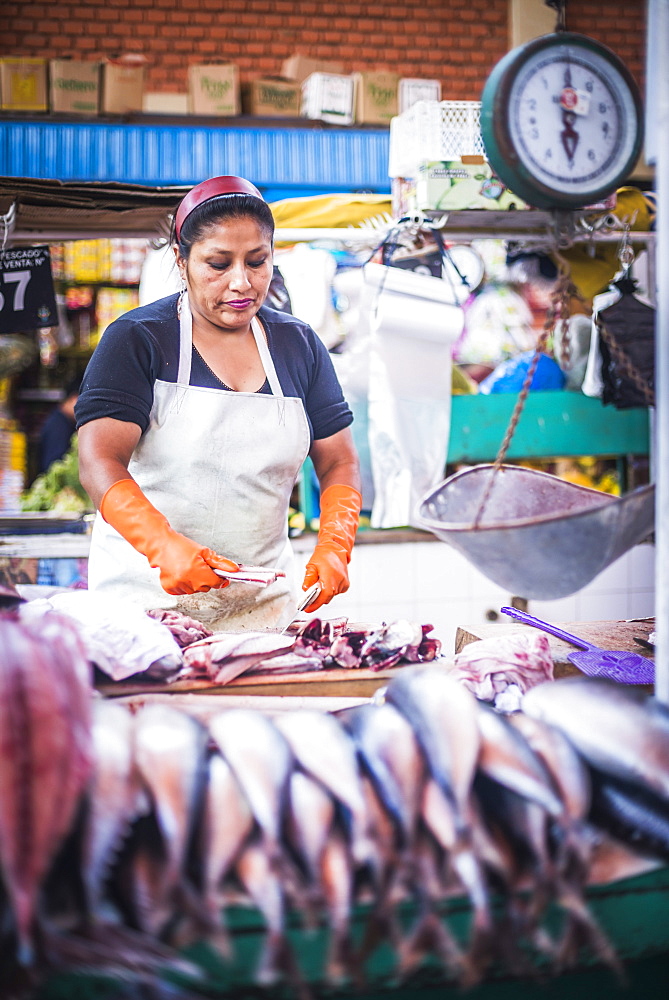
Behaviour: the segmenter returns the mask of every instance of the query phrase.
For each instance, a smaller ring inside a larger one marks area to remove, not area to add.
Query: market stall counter
[[[547,638],[522,623],[498,627],[539,640],[536,653],[522,640],[515,683],[524,689],[519,709],[496,712],[466,684],[458,657],[486,638],[466,642],[452,657],[425,628],[405,622],[367,624],[311,618],[293,623],[288,633],[216,634],[178,612],[120,611],[88,592],[70,590],[10,607],[0,618],[0,730],[5,734],[0,766],[21,778],[0,785],[0,856],[4,889],[2,916],[8,931],[0,988],[12,989],[29,960],[38,986],[28,1000],[81,993],[102,997],[112,978],[116,998],[137,996],[138,983],[175,997],[319,997],[402,998],[454,989],[484,1000],[542,996],[553,986],[589,997],[627,975],[629,997],[653,975],[667,974],[669,950],[669,846],[665,818],[669,789],[669,715],[642,690],[571,674],[555,679]],[[579,632],[618,648],[651,632],[650,622],[631,622],[632,634],[579,623]],[[303,682],[310,671],[322,678],[331,670],[349,675],[334,698]],[[291,677],[279,666],[286,655],[303,661],[288,698]],[[254,659],[266,679],[255,687],[242,683]],[[353,694],[356,676],[374,674],[374,688]],[[147,667],[137,675],[139,646]],[[497,662],[498,682],[510,664]],[[184,690],[184,667],[194,685]]]

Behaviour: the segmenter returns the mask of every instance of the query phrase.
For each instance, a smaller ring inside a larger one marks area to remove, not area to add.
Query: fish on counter
[[[166,609],[158,608],[149,610],[145,613],[168,628],[180,648],[184,648],[195,642],[213,635],[212,631],[202,623],[174,609]]]
[[[369,626],[349,628],[348,618],[295,620],[282,634],[275,631],[212,632],[194,619],[171,610],[158,609],[146,613],[152,620],[166,627],[183,653],[183,663],[179,669],[164,670],[162,660],[158,668],[146,670],[143,675],[146,680],[176,681],[205,680],[221,686],[243,675],[260,675],[277,676],[326,670],[332,668],[363,669],[379,671],[401,664],[432,661],[441,654],[441,641],[430,634],[433,627],[401,619],[375,627]],[[120,670],[114,679],[124,679],[128,674]]]
[[[473,909],[471,953],[478,958],[488,951],[492,930],[491,900],[481,861],[473,851],[473,832],[472,789],[481,747],[481,737],[478,719],[479,708],[476,699],[464,686],[439,669],[428,665],[407,670],[392,678],[385,691],[385,699],[395,706],[410,722],[422,749],[430,775],[452,809],[455,834],[454,842],[447,847],[448,863],[470,899]]]
[[[259,838],[252,838],[245,846],[235,866],[235,872],[241,884],[265,920],[266,934],[256,972],[256,980],[260,986],[270,987],[285,978],[290,984],[298,1000],[309,1000],[309,994],[306,989],[303,976],[286,933],[286,894],[281,878],[271,857],[267,852],[267,845]]]
[[[481,702],[447,670],[432,663],[407,664],[370,702],[334,713],[305,708],[264,711],[223,706],[204,723],[184,710],[158,703],[132,711],[95,693],[73,626],[50,616],[48,636],[9,612],[0,614],[0,779],[0,936],[6,960],[0,964],[0,993],[13,996],[13,975],[26,968],[37,982],[54,968],[85,966],[150,984],[158,969],[178,970],[176,949],[200,939],[234,968],[242,945],[225,925],[228,906],[253,906],[265,932],[256,973],[259,985],[280,984],[306,1000],[307,988],[302,956],[288,942],[295,929],[322,928],[328,937],[318,981],[336,989],[363,986],[377,949],[393,949],[398,977],[442,967],[443,982],[467,988],[484,979],[492,963],[507,976],[555,975],[587,958],[621,969],[615,952],[591,912],[586,890],[602,848],[614,844],[616,864],[606,875],[662,865],[669,857],[669,710],[653,699],[607,682],[570,678],[536,685],[526,692],[521,710],[505,715]],[[313,627],[307,637],[310,653],[327,643],[328,629]],[[464,934],[451,926],[455,908],[468,910]],[[385,654],[410,632],[387,630]],[[201,976],[196,992],[207,994],[206,972],[192,965],[186,975]],[[71,890],[76,881],[84,887],[79,899]]]
[[[82,838],[82,872],[88,913],[94,919],[101,906],[105,881],[116,856],[130,832],[133,822],[150,811],[150,803],[142,785],[140,772],[137,766],[133,715],[124,707],[110,700],[100,699],[94,701],[91,733],[93,760],[91,780],[87,789]]]
[[[68,619],[53,612],[49,621],[20,621],[12,612],[0,615],[0,831],[0,868],[6,897],[16,933],[18,944],[16,959],[20,965],[30,965],[34,954],[36,921],[40,888],[58,851],[72,827],[93,766],[91,730],[91,688],[90,667],[76,628]]]
[[[231,954],[231,944],[225,931],[223,913],[226,900],[224,884],[254,828],[254,818],[249,804],[231,768],[219,752],[214,752],[209,756],[205,798],[201,824],[196,834],[199,838],[199,851],[203,873],[202,877],[205,905],[211,919],[211,925],[214,930],[216,948],[228,958]]]
[[[367,820],[355,747],[341,725],[333,715],[306,708],[278,714],[275,724],[287,741],[300,767],[328,790],[347,812],[350,823],[350,835],[352,852],[355,862],[362,865],[372,861],[375,847],[367,835]]]
[[[190,644],[184,651],[185,670],[178,675],[179,680],[189,673],[194,676],[203,676],[217,684],[225,684],[261,663],[264,663],[293,649],[294,639],[273,633],[246,631],[237,633],[218,632]]]
[[[148,843],[141,855],[144,865],[143,874],[150,877],[141,887],[142,873],[135,873],[139,883],[134,894],[134,902],[143,927],[151,927],[160,937],[175,907],[175,902],[196,921],[205,918],[194,888],[187,874],[189,845],[194,834],[194,820],[199,811],[206,786],[206,753],[209,736],[206,728],[194,718],[167,705],[154,704],[141,707],[134,719],[136,763],[144,785],[150,795],[153,817],[160,836],[159,864]]]
[[[383,625],[379,628],[371,631],[353,630],[337,636],[331,644],[330,657],[335,665],[352,669],[384,670],[403,662],[410,663],[431,661],[437,657],[441,650],[441,642],[435,637],[429,637],[433,625],[423,625],[404,619],[400,619]]]
[[[294,765],[294,754],[286,737],[267,716],[253,709],[234,708],[219,712],[209,721],[209,731],[218,749],[230,767],[247,801],[262,835],[265,851],[272,864],[279,867],[285,856],[282,835],[288,806],[289,784]]]
[[[388,702],[380,705],[365,704],[338,711],[335,716],[351,735],[365,770],[395,827],[398,847],[402,849],[414,842],[425,775],[425,763],[413,729],[403,714]]]
[[[349,841],[340,829],[336,828],[328,839],[321,857],[320,878],[323,889],[324,905],[329,933],[328,950],[325,963],[325,978],[327,983],[337,988],[351,981],[360,989],[361,985],[360,964],[353,941],[351,926],[352,909],[355,901],[354,882],[354,868]]]
[[[553,679],[553,662],[548,636],[543,633],[518,633],[512,635],[487,638],[471,642],[455,655],[452,675],[461,682],[480,700],[491,702],[502,711],[509,711],[518,708],[523,694],[532,687]]]
[[[619,685],[607,679],[572,677],[550,686],[543,685],[527,693],[523,701],[523,713],[552,725],[561,732],[588,767],[592,788],[592,799],[589,818],[638,851],[669,860],[669,708],[644,692]]]
[[[332,834],[336,815],[336,803],[329,791],[321,784],[302,770],[294,770],[290,776],[289,791],[289,805],[286,834],[287,839],[298,858],[307,885],[309,897],[317,903],[322,902],[324,896],[321,878],[321,869],[323,854],[329,839]]]

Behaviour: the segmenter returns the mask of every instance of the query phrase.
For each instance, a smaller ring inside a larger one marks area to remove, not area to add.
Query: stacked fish
[[[524,697],[523,710],[505,717],[478,700],[442,666],[407,666],[390,681],[381,698],[331,714],[306,708],[269,714],[239,707],[219,711],[205,720],[162,703],[148,703],[134,712],[117,703],[94,697],[86,679],[87,664],[70,626],[50,618],[50,637],[13,617],[0,618],[0,739],[0,857],[3,885],[0,895],[0,992],[18,995],[31,970],[91,966],[152,981],[165,967],[196,977],[199,971],[178,955],[192,942],[205,941],[224,958],[235,958],[234,936],[225,929],[229,906],[251,903],[263,918],[266,936],[255,976],[262,985],[286,980],[299,996],[307,995],[303,972],[285,934],[287,916],[294,913],[308,927],[327,927],[329,949],[321,980],[334,984],[362,983],[368,961],[380,946],[392,945],[400,977],[436,960],[444,966],[444,977],[470,987],[497,967],[522,976],[540,964],[559,972],[580,960],[584,948],[617,969],[616,953],[588,909],[585,893],[595,853],[610,833],[650,857],[669,860],[669,710],[647,696],[602,680],[570,679],[537,685]],[[451,915],[466,899],[470,916],[465,931],[456,931]],[[362,932],[353,934],[353,909],[365,915]],[[546,919],[549,908],[563,914],[557,924]],[[406,926],[407,903],[414,923]]]

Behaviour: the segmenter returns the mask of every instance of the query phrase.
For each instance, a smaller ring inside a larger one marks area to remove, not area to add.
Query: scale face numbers
[[[626,68],[610,50],[585,36],[559,33],[534,40],[508,54],[492,72],[482,95],[482,129],[486,152],[493,168],[512,191],[538,207],[581,207],[613,192],[638,160],[642,137],[640,93]]]

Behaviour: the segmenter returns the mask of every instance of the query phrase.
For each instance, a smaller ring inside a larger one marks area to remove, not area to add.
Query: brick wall
[[[341,59],[346,72],[364,69],[393,69],[402,75],[441,79],[444,99],[478,99],[489,72],[508,47],[507,0],[388,0],[205,0],[91,0],[87,3],[64,0],[25,0],[3,3],[3,31],[0,54],[101,59],[124,51],[143,52],[150,60],[147,89],[157,91],[185,91],[188,64],[199,62],[237,62],[243,80],[279,73],[282,60],[297,51],[325,59]],[[642,86],[645,39],[645,0],[573,0],[567,3],[567,29],[590,35],[609,46],[621,57]]]

